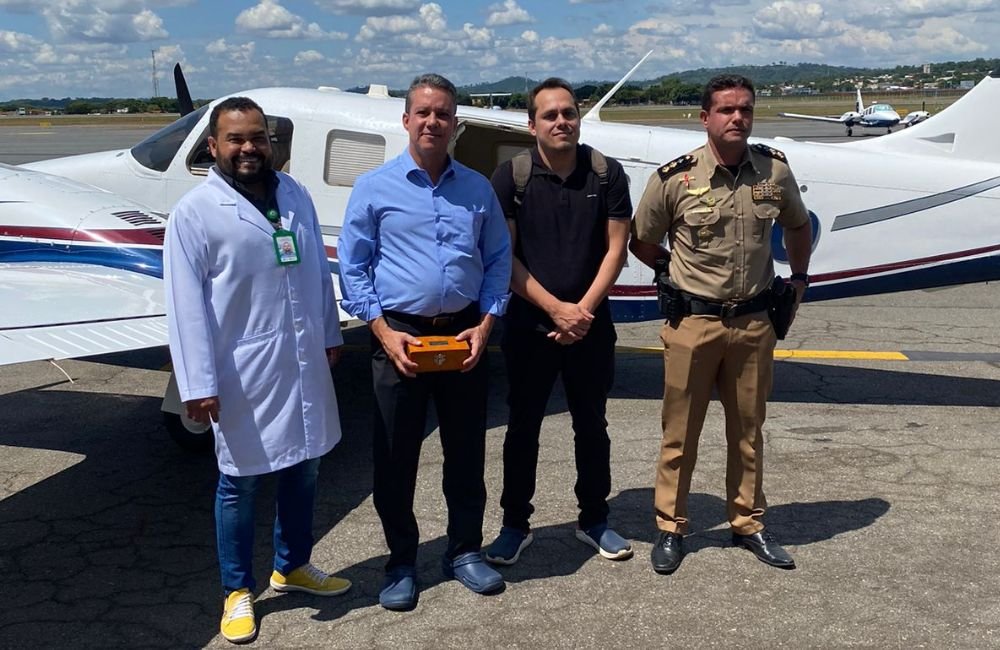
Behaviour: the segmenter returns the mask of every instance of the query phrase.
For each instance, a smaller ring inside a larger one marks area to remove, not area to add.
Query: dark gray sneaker
[[[613,560],[624,560],[632,557],[633,551],[630,543],[618,534],[605,523],[601,523],[585,530],[581,529],[576,529],[576,536],[579,540],[598,551],[602,557]]]
[[[497,537],[484,552],[485,559],[491,563],[501,565],[512,565],[516,563],[520,555],[533,541],[533,534],[529,531],[524,531],[514,528],[504,526]]]

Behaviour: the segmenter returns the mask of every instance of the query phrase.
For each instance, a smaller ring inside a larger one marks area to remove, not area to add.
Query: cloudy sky
[[[284,85],[349,87],[374,82],[403,88],[416,72],[438,71],[459,84],[498,80],[509,75],[562,76],[574,81],[617,78],[650,48],[656,51],[636,77],[643,79],[674,71],[745,63],[812,62],[869,67],[1000,56],[1000,0],[869,0],[847,4],[839,0],[341,0],[0,0],[0,98],[88,96],[150,96],[153,90],[151,50],[155,52],[162,95],[174,94],[169,68],[181,61],[194,97],[212,97],[250,87]]]

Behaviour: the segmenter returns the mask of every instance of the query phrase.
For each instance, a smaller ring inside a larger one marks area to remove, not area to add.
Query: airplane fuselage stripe
[[[924,197],[909,200],[898,203],[846,214],[839,215],[835,218],[831,231],[841,230],[880,222],[947,204],[1000,186],[1000,177],[994,177],[973,184]]]

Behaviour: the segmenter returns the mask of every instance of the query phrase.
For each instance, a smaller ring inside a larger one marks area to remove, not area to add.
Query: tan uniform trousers
[[[707,316],[687,316],[674,327],[668,323],[663,326],[665,380],[662,416],[663,436],[655,488],[656,523],[660,530],[685,534],[688,527],[687,498],[696,461],[699,438],[714,386],[725,411],[727,448],[727,515],[733,531],[740,534],[752,534],[764,528],[760,520],[767,505],[762,488],[763,448],[762,427],[773,378],[773,354],[776,338],[765,311],[729,319]]]

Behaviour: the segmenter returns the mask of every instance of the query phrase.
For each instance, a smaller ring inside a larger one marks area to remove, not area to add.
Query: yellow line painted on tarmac
[[[779,359],[838,359],[863,360],[908,361],[908,357],[900,352],[855,351],[839,350],[828,351],[814,350],[791,350],[779,349],[774,351],[774,358]]]
[[[860,351],[838,350],[827,351],[819,350],[798,350],[776,349],[774,353],[774,358],[779,359],[838,359],[861,360],[904,361],[910,360],[905,354],[898,352]],[[618,351],[625,352],[662,354],[663,347],[631,346],[616,346]]]

